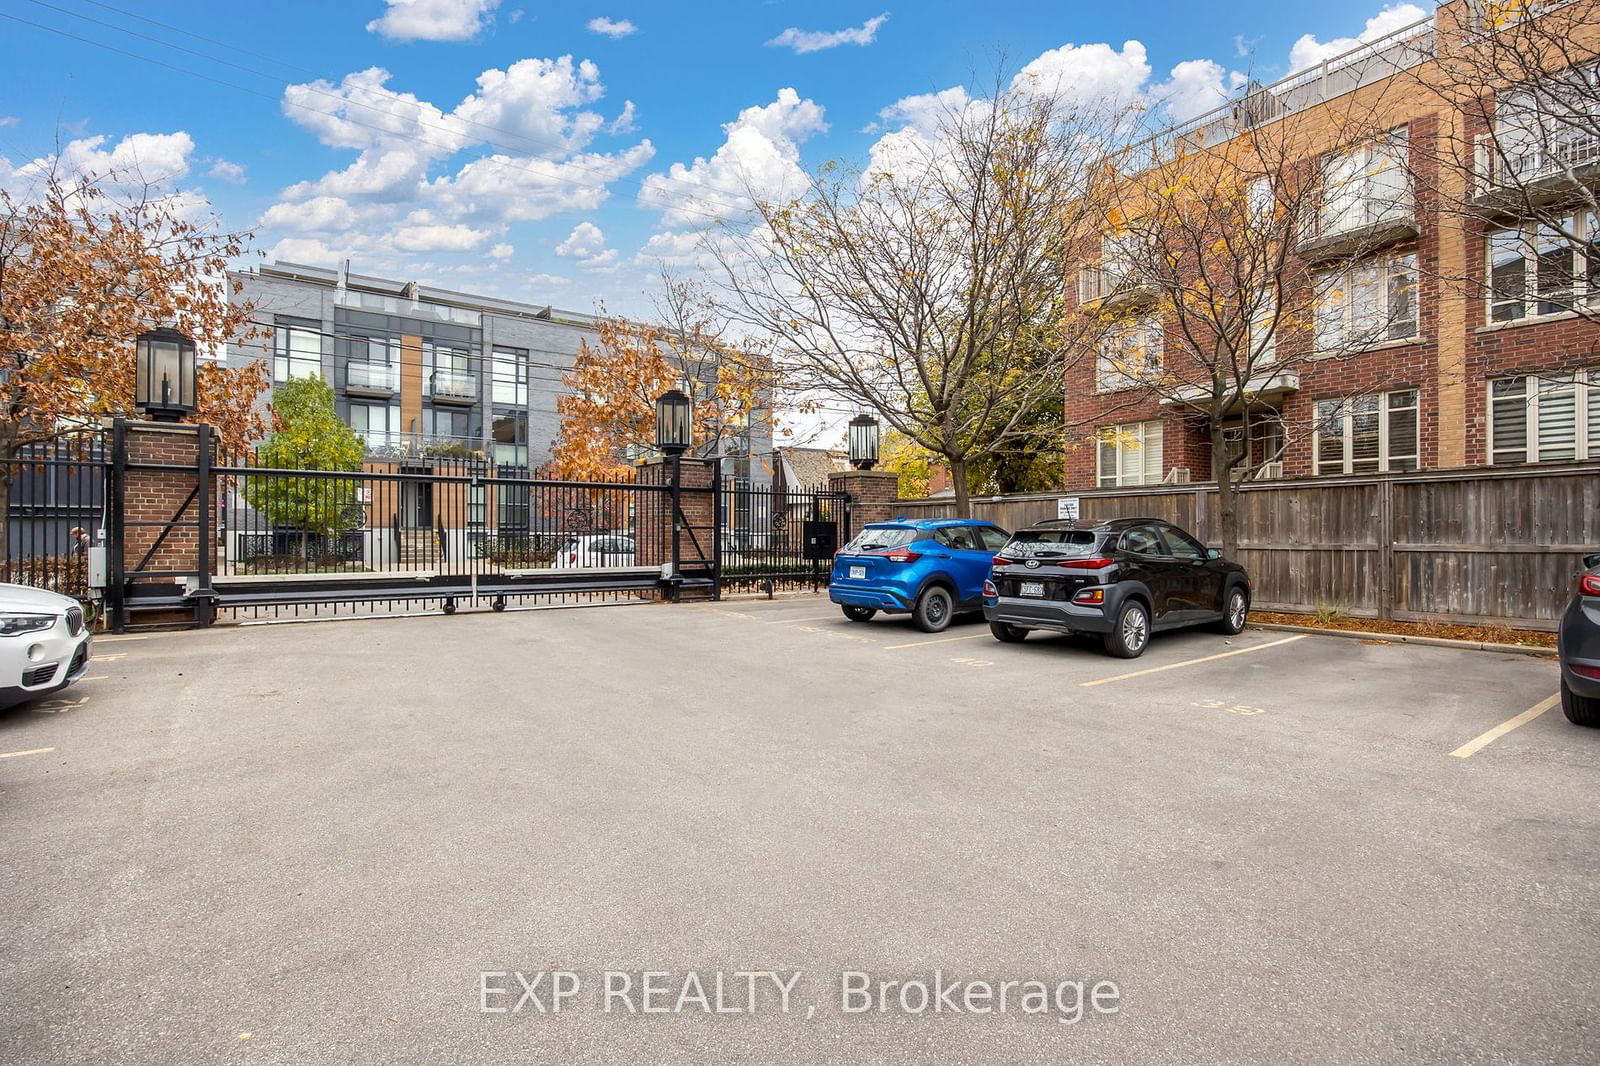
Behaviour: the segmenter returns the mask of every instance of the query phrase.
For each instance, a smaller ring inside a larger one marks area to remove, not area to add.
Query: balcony
[[[1103,265],[1083,265],[1079,271],[1079,306],[1096,305],[1105,310],[1126,310],[1153,303],[1159,293],[1155,285],[1129,279],[1127,270]]]
[[[1410,177],[1406,175],[1404,187],[1397,195],[1384,198],[1365,198],[1353,207],[1342,205],[1338,211],[1325,207],[1314,215],[1296,247],[1296,254],[1307,263],[1316,264],[1335,259],[1359,257],[1417,237],[1419,232],[1415,215],[1413,191]]]
[[[346,366],[346,392],[353,395],[390,396],[399,389],[399,368],[392,363],[373,363],[352,360]]]
[[[1497,213],[1518,213],[1529,208],[1542,207],[1581,197],[1582,190],[1600,185],[1600,139],[1573,129],[1546,138],[1536,133],[1532,139],[1543,142],[1520,147],[1506,142],[1511,138],[1480,134],[1474,143],[1473,206]]]
[[[1274,406],[1279,406],[1288,394],[1299,391],[1300,383],[1299,373],[1294,370],[1274,370],[1255,375],[1245,382],[1243,392],[1247,402],[1252,406],[1259,403]],[[1200,410],[1208,410],[1213,391],[1209,386],[1193,385],[1176,389],[1160,401],[1163,406],[1178,407],[1190,407]],[[1240,405],[1235,401],[1226,413],[1236,413]]]
[[[435,402],[468,405],[474,404],[479,400],[478,375],[466,372],[450,370],[435,370],[429,376],[429,395]]]
[[[366,448],[366,456],[370,459],[446,458],[470,458],[483,453],[484,443],[480,438],[419,433],[369,431],[361,434]]]

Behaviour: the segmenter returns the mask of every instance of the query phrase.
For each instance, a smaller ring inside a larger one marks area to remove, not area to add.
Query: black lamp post
[[[870,470],[877,464],[879,457],[880,427],[878,421],[870,415],[863,412],[852,419],[848,426],[848,455],[851,465],[860,470]]]
[[[681,456],[692,444],[692,402],[684,392],[673,387],[656,400],[657,427],[656,442],[657,448],[670,458],[672,466],[671,497],[673,514],[671,572],[675,599],[680,567],[680,541],[682,522],[681,499]]]
[[[150,420],[176,422],[186,414],[192,414],[196,409],[196,346],[189,337],[177,330],[164,327],[138,335],[136,341],[136,373],[135,404]]]

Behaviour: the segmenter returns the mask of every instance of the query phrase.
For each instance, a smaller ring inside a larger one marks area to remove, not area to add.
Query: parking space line
[[[831,614],[827,616],[817,616],[805,618],[787,619],[782,619],[771,621],[763,621],[759,624],[767,625],[784,624],[796,624],[809,623],[823,621],[835,621],[840,620],[841,616],[837,614]]]
[[[1110,677],[1081,682],[1079,687],[1091,687],[1208,662],[1279,646],[1305,639],[1310,634],[1297,635],[1244,648],[1131,672]]]
[[[1471,756],[1502,736],[1533,720],[1552,708],[1560,701],[1559,692],[1548,697],[1537,704],[1483,733],[1450,753],[1452,757],[1465,759]]]
[[[136,641],[149,639],[148,635],[116,635],[114,636],[96,636],[92,638],[95,645],[121,641]]]
[[[985,632],[952,637],[932,639],[886,646],[883,650],[897,650],[907,648],[952,642],[957,641],[983,638],[993,640],[992,634]]]
[[[0,759],[33,755],[52,752],[56,750],[53,746],[41,748],[0,753]]]

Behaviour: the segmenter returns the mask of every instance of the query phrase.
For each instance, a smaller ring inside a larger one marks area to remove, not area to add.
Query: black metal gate
[[[823,487],[793,488],[751,485],[748,481],[729,481],[724,484],[721,512],[727,519],[719,554],[721,584],[725,587],[754,588],[769,594],[781,588],[818,590],[828,584],[833,553],[851,538],[850,500],[846,494],[830,491]]]

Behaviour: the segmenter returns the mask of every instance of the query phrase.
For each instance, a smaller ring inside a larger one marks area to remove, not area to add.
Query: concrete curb
[[[1555,658],[1557,649],[1529,646],[1428,637],[1416,635],[1390,634],[1251,621],[1250,626],[1259,629],[1378,641],[1485,651],[1491,652]]]

